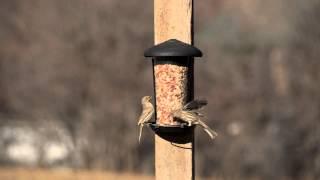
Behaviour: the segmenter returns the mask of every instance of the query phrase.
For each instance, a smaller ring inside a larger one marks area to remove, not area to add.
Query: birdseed
[[[188,68],[186,66],[182,66],[171,64],[156,64],[154,68],[155,78],[156,97],[157,113],[157,123],[161,125],[176,125],[179,123],[175,121],[174,122],[171,113],[172,111],[180,108],[186,103],[187,95]]]

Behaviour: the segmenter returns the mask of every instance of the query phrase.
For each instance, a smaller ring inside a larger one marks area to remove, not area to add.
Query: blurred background
[[[7,169],[0,171],[0,179],[13,178],[15,171],[9,169],[25,168],[30,169],[70,169],[74,175],[81,171],[93,171],[144,174],[152,179],[154,172],[154,139],[151,130],[144,130],[142,143],[138,145],[138,130],[136,123],[141,110],[140,98],[145,95],[153,95],[153,87],[151,62],[143,58],[143,51],[153,45],[153,0],[132,0],[128,1],[108,0],[27,0],[1,0],[0,7],[0,169]],[[205,98],[210,102],[204,111],[208,116],[207,123],[220,134],[213,143],[201,129],[196,130],[196,174],[200,177],[211,179],[320,179],[320,48],[320,0],[196,0],[195,5],[195,45],[203,51],[204,57],[195,63],[195,96]],[[19,179],[28,179],[26,174]],[[81,179],[75,176],[69,179]]]

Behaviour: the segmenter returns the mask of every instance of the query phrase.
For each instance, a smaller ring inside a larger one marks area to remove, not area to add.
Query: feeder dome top
[[[144,52],[144,56],[147,57],[202,57],[202,52],[197,48],[193,46],[175,39],[171,39],[164,42],[154,46],[148,49]]]

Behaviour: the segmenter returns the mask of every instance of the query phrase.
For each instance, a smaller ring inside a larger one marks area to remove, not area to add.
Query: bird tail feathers
[[[218,137],[218,134],[203,122],[200,120],[198,120],[200,126],[201,125],[203,128],[205,132],[206,130],[206,133],[212,138],[210,139],[214,139],[217,135]]]
[[[138,138],[139,142],[140,143],[143,127],[143,124],[140,125],[139,134],[139,140]]]

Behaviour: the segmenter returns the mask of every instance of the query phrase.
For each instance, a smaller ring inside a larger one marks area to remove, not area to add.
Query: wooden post
[[[155,164],[156,180],[193,180],[195,175],[194,174],[194,133],[193,130],[188,133],[181,136],[165,138],[155,135]],[[155,44],[158,44],[170,39],[176,39],[189,44],[193,44],[193,28],[192,24],[193,20],[193,0],[154,0],[154,17],[155,39]],[[172,97],[174,92],[165,92],[161,91],[156,88],[157,120],[160,124],[165,124],[168,122],[173,122],[173,118],[168,113],[168,111],[181,107],[188,101],[193,99],[193,61],[191,58],[191,62],[187,70],[177,68],[182,68],[180,67],[169,66],[169,70],[171,68],[181,72],[180,76],[186,76],[182,73],[187,73],[187,77],[186,79],[188,86],[187,88],[179,88],[186,92],[181,92],[182,96],[173,103]],[[174,85],[181,87],[185,86],[185,82],[177,82],[179,83]],[[155,68],[155,81],[157,81],[157,68]],[[156,85],[162,86],[159,80]],[[162,103],[164,102],[170,102],[168,103]]]

